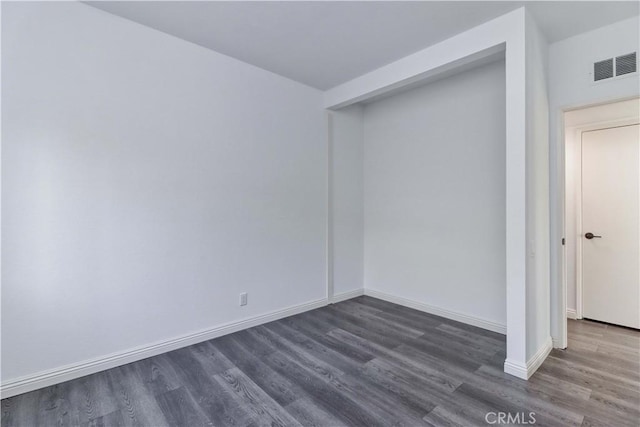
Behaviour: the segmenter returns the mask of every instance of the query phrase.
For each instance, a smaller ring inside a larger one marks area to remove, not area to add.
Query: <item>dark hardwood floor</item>
[[[368,297],[360,297],[58,385],[2,400],[2,426],[129,426],[256,426],[260,425],[375,426],[407,425],[466,426],[497,424],[498,413],[505,412],[524,424],[535,422],[538,426],[639,426],[640,414],[640,332],[587,321],[569,321],[569,348],[565,351],[554,350],[536,374],[527,382],[504,374],[505,336]]]

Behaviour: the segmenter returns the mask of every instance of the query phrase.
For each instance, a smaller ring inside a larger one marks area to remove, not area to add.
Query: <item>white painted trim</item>
[[[514,376],[526,380],[528,379],[526,365],[519,363],[519,362],[506,359],[504,365],[504,372]]]
[[[360,288],[362,289],[358,289],[338,294],[334,295],[330,300],[330,303],[336,303],[358,297],[364,295],[364,289]]]
[[[327,301],[332,301],[334,294],[334,261],[333,257],[334,251],[334,240],[333,236],[334,228],[333,209],[334,205],[333,200],[333,141],[334,137],[333,132],[333,116],[332,112],[327,110],[325,114],[326,118],[327,134],[327,164],[326,166],[327,178],[326,182],[327,186],[326,212],[327,216],[326,231],[326,255],[327,269],[326,273],[327,287],[326,293]]]
[[[564,111],[556,111],[556,118],[558,123],[557,130],[557,140],[560,145],[555,152],[558,156],[555,166],[556,170],[556,179],[553,183],[551,168],[550,173],[551,190],[550,195],[550,204],[553,205],[553,185],[555,184],[557,208],[555,212],[559,216],[559,220],[551,222],[551,252],[549,256],[553,257],[554,249],[559,239],[565,238],[565,244],[556,256],[557,269],[561,270],[560,282],[561,289],[556,291],[556,301],[553,305],[553,295],[550,295],[550,320],[553,325],[554,313],[557,319],[556,331],[552,326],[552,341],[555,348],[567,348],[567,327],[566,318],[567,296],[567,259],[566,204],[566,157]],[[553,258],[549,266],[553,269]],[[554,291],[552,279],[550,289]],[[550,119],[552,114],[550,109]],[[559,314],[557,310],[562,310]]]
[[[575,177],[575,204],[574,208],[575,216],[575,234],[576,238],[575,243],[575,262],[576,266],[575,277],[576,282],[575,286],[576,300],[576,318],[582,318],[582,309],[583,305],[582,298],[582,228],[582,132],[579,128],[570,130],[575,133],[575,140],[580,148],[576,152],[575,162],[580,166],[576,170],[579,176]],[[565,187],[565,204],[566,202],[567,192]],[[566,133],[565,135],[565,151],[566,149]]]
[[[566,311],[566,315],[568,319],[572,319],[576,320],[578,318],[577,315],[577,311],[574,309],[567,308]]]
[[[222,325],[190,334],[108,355],[19,378],[2,383],[0,393],[3,399],[98,372],[137,361],[153,356],[212,339],[235,332],[328,305],[325,298],[318,300],[312,301],[262,315]]]
[[[504,372],[522,379],[527,380],[533,375],[542,364],[553,349],[553,339],[549,336],[542,347],[526,362],[526,366],[517,362],[509,360],[510,359],[505,360],[504,368]]]
[[[364,295],[370,296],[376,298],[435,315],[467,324],[502,334],[506,334],[506,326],[501,324],[472,316],[422,303],[401,297],[392,295],[372,289],[364,289]]]
[[[553,348],[552,337],[548,336],[543,346],[538,350],[534,356],[527,361],[527,379],[531,377],[543,363],[552,350]]]

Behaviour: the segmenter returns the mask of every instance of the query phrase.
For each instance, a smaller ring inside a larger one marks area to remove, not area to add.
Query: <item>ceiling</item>
[[[547,1],[518,2],[506,1],[356,1],[317,1],[313,2],[291,1],[224,2],[214,1],[89,1],[92,6],[197,44],[319,89],[326,90],[436,43],[524,5],[528,7],[549,41],[553,42],[638,15],[640,2],[592,1],[581,2]]]

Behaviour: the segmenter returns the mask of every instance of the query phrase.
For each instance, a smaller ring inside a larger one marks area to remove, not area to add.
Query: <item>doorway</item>
[[[565,112],[565,278],[567,297],[566,317],[570,319],[589,319],[634,328],[640,328],[640,213],[639,207],[640,189],[640,150],[639,145],[640,99],[623,101]]]
[[[640,266],[639,201],[640,197],[639,172],[639,125],[635,124],[582,132],[582,204],[581,208],[582,222],[582,314],[583,318],[640,329]]]

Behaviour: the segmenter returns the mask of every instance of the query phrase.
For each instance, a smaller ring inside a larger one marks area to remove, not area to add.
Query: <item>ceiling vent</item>
[[[628,74],[633,73],[637,71],[637,58],[636,52],[616,57],[616,76],[619,76]]]
[[[593,81],[596,82],[620,76],[636,73],[637,69],[637,52],[631,53],[604,60],[593,63]]]
[[[613,59],[608,59],[594,63],[594,81],[598,81],[614,77],[613,64]]]

